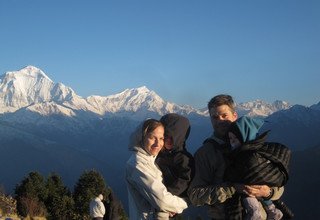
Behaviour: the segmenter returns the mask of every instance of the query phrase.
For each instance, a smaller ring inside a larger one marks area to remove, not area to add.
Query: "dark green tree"
[[[21,183],[16,186],[15,191],[16,198],[17,202],[17,209],[19,214],[23,216],[28,216],[26,215],[35,216],[46,216],[46,208],[44,203],[47,198],[48,192],[46,188],[45,181],[42,175],[37,172],[30,172],[27,177],[24,178]]]
[[[77,214],[83,219],[85,219],[89,218],[89,206],[90,200],[101,194],[105,197],[106,199],[109,194],[109,190],[107,189],[106,184],[102,175],[98,172],[94,170],[89,170],[91,171],[85,171],[79,178],[76,184],[74,189],[74,193],[73,197],[75,202],[75,209]]]
[[[45,204],[48,211],[48,219],[73,219],[74,217],[74,202],[70,191],[64,185],[62,180],[60,176],[54,173],[47,178],[46,187],[48,191],[47,200],[46,198]]]

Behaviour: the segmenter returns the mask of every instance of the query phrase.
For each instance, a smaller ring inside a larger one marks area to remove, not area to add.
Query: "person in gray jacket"
[[[227,133],[231,122],[234,122],[238,117],[237,113],[235,110],[235,104],[231,96],[222,94],[212,98],[208,104],[208,107],[210,118],[214,131],[213,135],[211,137],[204,141],[203,145],[197,150],[194,156],[195,162],[195,175],[188,190],[188,195],[192,204],[196,206],[208,205],[208,216],[212,219],[224,220],[228,218],[225,211],[225,201],[233,197],[236,192],[243,193],[253,197],[261,197],[273,200],[275,199],[279,199],[283,192],[283,187],[270,187],[266,185],[243,185],[235,184],[231,185],[225,182],[224,181],[224,174],[227,160],[225,155],[230,152],[230,147],[227,143]],[[266,219],[266,215],[264,211],[262,219]]]
[[[129,148],[133,153],[127,162],[126,167],[126,177],[128,193],[129,209],[129,218],[133,220],[148,219],[161,219],[165,220],[177,213],[180,213],[187,208],[187,204],[184,199],[169,193],[163,182],[162,174],[155,162],[156,157],[164,145],[164,126],[160,121],[153,119],[147,119],[141,127],[140,125],[131,136]]]

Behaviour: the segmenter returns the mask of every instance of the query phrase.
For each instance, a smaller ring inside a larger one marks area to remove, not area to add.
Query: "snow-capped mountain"
[[[161,115],[171,112],[187,115],[192,112],[203,116],[202,112],[190,106],[180,106],[176,104],[168,102],[164,100],[157,94],[146,87],[143,86],[138,88],[132,89],[127,89],[122,92],[117,94],[104,97],[98,96],[91,96],[86,99],[89,104],[93,106],[97,109],[104,111],[104,113],[111,113],[116,114],[123,116],[132,116],[132,113],[138,114],[143,118],[151,112]]]
[[[18,71],[8,72],[0,77],[0,113],[13,112],[25,107],[29,111],[39,112],[42,115],[60,114],[72,116],[76,115],[76,111],[83,111],[95,114],[99,117],[111,114],[111,115],[126,116],[137,119],[145,118],[146,116],[161,115],[170,112],[174,112],[186,115],[192,113],[203,115],[202,112],[190,106],[182,106],[165,101],[158,95],[144,86],[139,88],[129,89],[117,94],[103,97],[101,96],[90,96],[86,98],[77,95],[71,88],[66,86],[61,83],[55,83],[41,70],[32,66],[28,66]]]
[[[244,103],[240,103],[236,105],[237,111],[240,115],[246,115],[255,117],[256,116],[262,117],[266,117],[278,111],[283,110],[290,109],[288,108],[292,107],[288,102],[277,100],[271,104],[261,100],[255,100],[257,101],[253,101]]]
[[[32,66],[28,66],[18,71],[8,72],[1,76],[0,77],[0,113],[13,112],[21,108],[36,104],[54,101],[58,103],[62,103],[74,99],[79,99],[75,93],[71,88],[67,87],[60,83],[55,83],[41,70]]]
[[[86,98],[79,96],[70,88],[61,83],[55,83],[41,70],[33,66],[28,66],[18,71],[8,72],[0,77],[0,113],[13,112],[25,107],[29,111],[37,112],[42,115],[48,115],[57,114],[74,116],[79,112],[89,112],[91,116],[96,114],[96,117],[111,116],[117,115],[117,116],[133,118],[139,120],[147,117],[158,116],[168,113],[173,112],[185,115],[194,114],[201,116],[208,116],[208,111],[205,109],[199,110],[187,105],[178,105],[164,100],[153,91],[144,86],[139,88],[127,89],[117,94],[106,96],[90,96]],[[265,117],[277,111],[287,109],[291,107],[287,102],[281,101],[276,101],[271,104],[260,100],[237,104],[237,110],[240,115],[245,115]]]
[[[6,112],[12,112],[22,107],[24,107],[37,102],[44,102],[50,100],[51,96],[50,91],[54,85],[51,79],[50,79],[40,70],[31,66],[29,66],[19,71],[8,72],[0,77],[0,103],[1,107],[0,109],[1,113]]]

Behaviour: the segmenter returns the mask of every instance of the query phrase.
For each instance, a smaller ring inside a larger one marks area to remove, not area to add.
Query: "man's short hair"
[[[225,94],[219,94],[221,95],[214,96],[208,103],[208,110],[212,109],[210,108],[215,108],[222,105],[227,105],[234,113],[235,111],[235,104],[233,100],[232,96]]]

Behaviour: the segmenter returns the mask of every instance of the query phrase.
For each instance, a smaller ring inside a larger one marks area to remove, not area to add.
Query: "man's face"
[[[144,147],[145,149],[150,155],[157,156],[164,144],[164,128],[161,126],[159,126],[151,132],[146,134],[146,136],[144,140]]]
[[[221,138],[225,137],[228,131],[230,123],[236,120],[237,118],[237,113],[232,111],[228,105],[222,105],[210,109],[209,111],[212,125],[215,132],[217,136]]]

